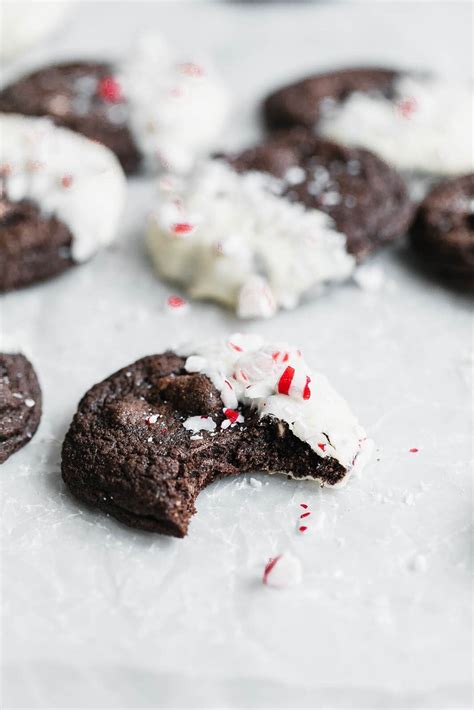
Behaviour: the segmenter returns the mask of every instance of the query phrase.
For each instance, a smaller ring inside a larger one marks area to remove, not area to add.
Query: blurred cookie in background
[[[58,124],[79,132],[106,145],[116,154],[127,173],[135,173],[141,168],[170,170],[180,172],[188,171],[197,157],[213,149],[227,115],[228,93],[209,64],[188,59],[178,60],[160,36],[150,35],[141,39],[127,58],[120,62],[78,61],[57,64],[37,70],[6,87],[0,94],[0,111],[39,116],[48,115]]]
[[[159,196],[149,221],[148,244],[156,269],[160,275],[184,286],[192,297],[215,300],[233,309],[243,318],[270,317],[281,308],[295,308],[302,299],[319,292],[324,285],[347,279],[366,256],[405,232],[412,218],[412,207],[401,177],[377,156],[363,149],[345,147],[316,137],[302,128],[272,136],[263,143],[239,154],[227,155],[203,162],[188,179],[164,178],[159,182]]]
[[[99,249],[108,244],[115,238],[126,195],[126,180],[119,163],[113,153],[103,146],[69,130],[55,126],[48,118],[34,118],[4,113],[0,118],[0,189],[0,292],[22,287],[58,274],[74,265],[88,260]]]
[[[474,173],[456,179],[443,182],[431,191],[420,205],[410,232],[411,244],[425,266],[448,278],[450,282],[461,287],[474,288]]]
[[[438,77],[382,68],[355,68],[314,75],[281,88],[266,98],[263,108],[265,121],[270,130],[300,126],[313,130],[317,135],[350,145],[364,147],[373,151],[399,170],[442,175],[458,175],[471,171],[474,167],[471,138],[474,94],[472,85],[455,80],[446,81]]]
[[[64,0],[53,2],[36,2],[32,0],[3,0],[1,11],[1,28],[0,59],[5,60],[10,60],[17,57],[46,38],[59,28],[76,4],[75,0]]]
[[[42,410],[42,399],[41,390],[37,376],[32,365],[24,355],[0,353],[0,464],[4,463],[9,456],[29,442],[37,430],[40,421]]]

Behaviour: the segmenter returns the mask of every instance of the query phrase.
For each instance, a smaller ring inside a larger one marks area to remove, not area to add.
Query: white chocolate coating
[[[220,339],[194,346],[184,346],[177,353],[187,357],[185,367],[188,372],[198,372],[207,375],[220,393],[224,407],[236,409],[242,404],[258,410],[261,417],[273,417],[287,424],[294,435],[306,443],[322,458],[330,457],[336,459],[347,471],[346,477],[356,466],[360,470],[367,461],[372,445],[346,402],[332,387],[325,376],[309,368],[299,351],[285,343],[266,343],[260,336],[235,334],[226,339]]]
[[[114,240],[125,199],[126,189],[125,177],[116,157],[105,147],[67,129],[57,127],[47,118],[33,118],[12,114],[2,114],[0,118],[0,159],[7,198],[14,202],[29,200],[35,203],[44,215],[54,215],[69,228],[72,236],[72,256],[75,261],[80,262],[88,259],[101,247]]]
[[[340,104],[329,104],[317,126],[318,134],[342,143],[363,147],[371,150],[398,169],[446,175],[464,174],[474,169],[474,155],[472,149],[472,131],[474,111],[474,94],[472,86],[412,75],[402,75],[395,83],[393,100],[378,94],[355,92]]]
[[[239,174],[222,160],[207,160],[186,180],[163,178],[159,183],[158,205],[150,217],[148,231],[148,244],[158,274],[186,287],[192,297],[215,300],[235,309],[240,317],[270,317],[280,308],[294,308],[304,295],[326,283],[346,279],[355,268],[355,259],[346,252],[346,236],[338,232],[330,217],[318,210],[310,209],[279,196],[281,181],[265,173],[251,172]]]
[[[117,78],[128,103],[128,123],[137,146],[144,156],[149,168],[164,167],[175,172],[187,172],[198,158],[211,150],[228,114],[228,94],[209,65],[186,61],[178,62],[160,36],[150,35],[142,38],[131,56],[117,67]]]
[[[74,4],[74,0],[62,0],[55,2],[38,2],[34,0],[19,2],[12,1],[2,3],[1,14],[1,31],[0,56],[9,59],[20,54],[42,40],[58,28],[60,24],[67,15]]]

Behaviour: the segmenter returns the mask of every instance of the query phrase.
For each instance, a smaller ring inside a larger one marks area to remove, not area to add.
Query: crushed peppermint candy
[[[24,403],[27,407],[32,408],[35,404],[35,400],[34,400],[31,398],[26,398],[24,401]]]
[[[195,433],[201,431],[206,431],[213,432],[216,428],[216,424],[212,417],[203,415],[199,416],[192,416],[187,418],[183,423],[184,428]]]
[[[238,411],[230,408],[224,408],[224,414],[226,418],[221,424],[221,429],[226,429],[235,425],[236,424],[244,422],[244,418],[242,414]]]
[[[408,97],[399,101],[396,105],[397,110],[400,115],[404,118],[411,118],[413,114],[414,114],[418,107],[418,103],[414,97]]]
[[[147,415],[145,418],[145,423],[148,425],[152,425],[156,423],[157,422],[160,415],[158,414],[150,414],[152,415]]]
[[[370,442],[346,403],[333,389],[324,375],[310,370],[303,357],[301,351],[284,343],[267,343],[258,335],[232,334],[229,338],[214,340],[195,347],[187,346],[178,349],[178,354],[186,357],[185,368],[187,372],[206,374],[220,394],[226,419],[220,426],[225,429],[241,421],[234,416],[245,406],[257,411],[260,417],[270,417],[287,424],[290,431],[309,446],[321,458],[331,457],[338,461],[349,473],[353,467],[363,466],[367,462]]]
[[[410,453],[415,453],[419,451],[419,449],[415,447],[414,447],[409,450]]]
[[[183,74],[193,77],[202,77],[205,73],[204,69],[196,63],[192,62],[186,62],[179,65],[179,68]]]
[[[187,236],[192,234],[195,230],[195,225],[187,222],[181,222],[179,223],[173,223],[171,226],[171,231],[176,235],[183,236]]]
[[[166,306],[169,311],[174,313],[178,313],[182,314],[188,312],[189,308],[189,304],[186,300],[181,297],[177,295],[169,295],[166,300]]]
[[[103,100],[109,103],[116,103],[122,100],[122,90],[118,81],[113,76],[106,76],[99,81],[97,87],[97,93]]]
[[[301,583],[302,575],[301,562],[298,558],[290,553],[284,553],[271,558],[265,566],[262,581],[266,585],[277,588],[283,588],[295,585]]]
[[[286,395],[300,397],[305,400],[309,399],[311,395],[311,391],[309,385],[312,379],[307,375],[303,375],[304,381],[304,385],[301,381],[301,372],[295,377],[296,372],[295,368],[291,366],[287,366],[280,378],[278,382],[278,393]]]
[[[62,177],[60,182],[62,187],[67,189],[68,188],[73,184],[73,176],[68,174],[63,176]]]

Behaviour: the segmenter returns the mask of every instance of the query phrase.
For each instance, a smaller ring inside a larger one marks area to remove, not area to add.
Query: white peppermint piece
[[[184,428],[191,431],[195,433],[201,431],[206,431],[213,432],[216,428],[216,424],[213,419],[209,416],[201,416],[192,416],[187,418],[183,423]]]
[[[288,552],[286,552],[270,560],[265,567],[263,578],[263,583],[269,586],[282,589],[283,588],[294,586],[300,583],[302,579],[302,567],[299,558]]]
[[[148,225],[147,241],[156,270],[161,276],[185,287],[193,298],[214,300],[236,310],[240,318],[269,318],[279,309],[296,307],[303,297],[318,290],[322,285],[347,279],[355,269],[355,258],[346,252],[346,236],[338,231],[332,219],[324,213],[274,194],[272,190],[274,179],[269,174],[257,171],[238,173],[222,159],[205,160],[185,179],[174,181],[175,191],[163,190],[158,184],[158,201]],[[170,217],[177,204],[184,215],[195,215],[196,229],[184,238],[178,238],[170,228]]]
[[[403,74],[394,82],[393,97],[388,98],[376,93],[353,92],[344,102],[333,105],[324,112],[316,127],[318,134],[339,142],[366,148],[374,152],[400,170],[425,172],[437,174],[453,175],[471,172],[474,167],[474,154],[472,150],[472,120],[474,108],[474,93],[472,85],[430,77]]]
[[[125,200],[126,188],[125,177],[118,161],[112,152],[105,147],[77,133],[55,126],[49,119],[28,117],[12,114],[1,114],[0,119],[0,164],[3,168],[6,196],[13,202],[32,200],[45,216],[54,215],[67,226],[72,235],[72,257],[77,262],[88,260],[99,248],[107,245],[115,238]]]
[[[255,335],[234,334],[229,337],[177,348],[178,354],[187,358],[185,368],[189,373],[198,371],[208,377],[220,393],[224,406],[236,410],[243,405],[258,411],[260,417],[272,417],[287,424],[291,432],[305,443],[321,458],[330,457],[336,459],[347,471],[339,486],[353,470],[360,472],[370,458],[373,446],[346,402],[332,387],[324,375],[309,368],[300,351],[284,343],[269,343]],[[200,417],[191,417],[184,425],[196,432],[202,427]]]

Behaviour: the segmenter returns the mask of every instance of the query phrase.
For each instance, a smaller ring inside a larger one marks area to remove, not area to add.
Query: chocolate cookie
[[[403,181],[398,173],[372,153],[363,149],[345,147],[332,142],[315,138],[311,133],[297,129],[277,134],[258,146],[226,159],[239,173],[258,171],[268,173],[283,181],[282,197],[292,202],[298,202],[311,209],[316,209],[326,213],[333,219],[338,231],[346,235],[348,252],[360,261],[381,246],[395,239],[406,231],[412,216],[412,207]]]
[[[420,205],[410,232],[411,244],[426,265],[462,285],[474,287],[474,173],[456,179],[444,182],[433,189]]]
[[[90,390],[81,401],[65,440],[62,453],[62,476],[74,495],[133,527],[181,537],[186,534],[199,492],[207,485],[220,478],[250,471],[286,472],[296,479],[311,479],[326,485],[335,485],[344,481],[355,465],[362,467],[370,454],[370,443],[345,402],[331,387],[324,376],[311,372],[298,351],[283,344],[265,344],[259,337],[234,335],[228,340],[216,341],[197,348],[185,349],[187,356],[170,352],[144,358],[116,373]]]
[[[58,274],[74,265],[91,257],[100,247],[109,243],[115,236],[125,197],[125,178],[115,157],[108,149],[70,131],[56,127],[47,119],[2,114],[0,118],[1,143],[0,148],[0,292],[22,287]]]
[[[116,154],[124,170],[128,173],[136,172],[140,163],[140,155],[125,120],[127,113],[124,99],[113,79],[114,68],[107,63],[76,62],[56,65],[38,70],[7,87],[0,94],[0,111],[7,113],[15,113],[33,116],[50,116],[56,124],[78,132],[105,145]]]
[[[297,126],[301,126],[311,129],[315,128],[319,119],[335,104],[342,104],[353,92],[374,93],[391,98],[394,93],[394,82],[398,76],[398,72],[390,69],[376,68],[354,68],[313,75],[301,80],[283,87],[270,94],[264,101],[263,110],[265,120],[268,127],[272,130],[288,129]]]
[[[471,149],[471,125],[474,96],[472,85],[454,80],[448,82],[437,77],[380,68],[360,68],[343,70],[312,76],[278,90],[265,99],[263,110],[266,123],[271,130],[303,126],[321,136],[341,143],[363,147],[373,151],[398,169],[410,172],[453,175],[472,171],[474,158]]]
[[[235,308],[240,317],[270,317],[280,308],[293,308],[304,298],[328,283],[341,281],[352,275],[357,263],[373,251],[402,234],[411,222],[412,208],[403,182],[396,172],[373,154],[363,149],[345,147],[320,139],[302,128],[272,136],[262,144],[238,154],[222,156],[205,163],[186,181],[161,180],[159,187],[160,197],[149,224],[148,238],[150,250],[159,274],[185,286],[193,297],[214,299]]]
[[[81,133],[90,138],[104,144],[116,154],[126,173],[136,173],[144,161],[154,167],[167,166],[177,171],[188,169],[198,153],[208,151],[220,129],[227,110],[227,95],[209,69],[191,62],[178,62],[172,57],[160,38],[143,42],[121,63],[81,61],[57,64],[40,69],[7,86],[0,94],[0,111],[35,116],[50,116],[57,124]]]
[[[0,353],[0,464],[4,462],[9,456],[22,447],[33,437],[39,425],[42,409],[42,403],[41,391],[36,374],[30,362],[22,354],[8,354]]]

